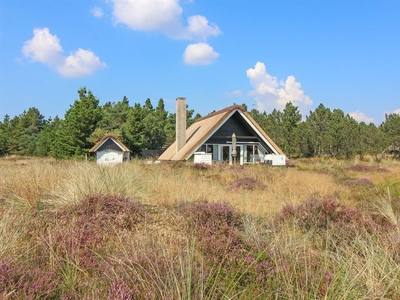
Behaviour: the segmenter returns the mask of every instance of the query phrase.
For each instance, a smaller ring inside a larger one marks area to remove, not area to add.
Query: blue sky
[[[85,85],[103,104],[108,101],[116,102],[127,96],[131,104],[150,98],[155,106],[160,98],[164,99],[168,111],[175,112],[175,98],[185,96],[190,108],[203,115],[235,103],[269,112],[276,108],[282,110],[287,102],[291,101],[298,107],[304,116],[321,103],[332,109],[339,108],[359,121],[382,123],[385,113],[400,113],[400,1],[339,1],[190,0],[0,0],[0,118],[7,114],[13,117],[32,107],[37,107],[45,117],[64,116],[65,112],[78,96],[77,90]]]

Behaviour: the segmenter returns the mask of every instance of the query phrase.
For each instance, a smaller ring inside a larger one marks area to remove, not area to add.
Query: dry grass
[[[297,205],[311,198],[335,198],[347,204],[354,205],[361,201],[369,201],[373,198],[386,197],[388,187],[395,198],[399,196],[400,184],[400,164],[395,162],[382,164],[378,167],[385,168],[388,172],[366,171],[355,171],[350,168],[354,163],[330,160],[329,161],[313,160],[298,161],[295,168],[283,168],[260,165],[241,167],[217,166],[204,170],[199,170],[183,164],[148,165],[138,159],[128,163],[109,167],[101,167],[91,162],[59,161],[48,159],[28,159],[18,160],[0,159],[0,200],[9,203],[34,207],[41,203],[47,203],[53,205],[73,203],[80,200],[87,194],[117,194],[131,197],[152,205],[172,206],[184,201],[206,199],[213,202],[226,201],[243,212],[262,216],[278,212],[286,204]],[[373,187],[354,186],[343,184],[346,179],[360,179],[367,179],[373,183]],[[254,186],[231,187],[249,178],[255,181]],[[363,165],[371,165],[370,162]]]
[[[58,161],[47,159],[0,159],[0,278],[5,280],[5,288],[0,287],[0,298],[84,299],[219,299],[223,297],[233,299],[395,299],[400,296],[400,179],[400,163],[389,161],[377,163],[372,161],[298,160],[295,167],[285,168],[262,165],[244,166],[214,166],[210,168],[195,167],[189,164],[174,164],[148,165],[140,160],[109,167],[101,167],[92,162]],[[134,217],[133,207],[141,217],[133,223],[127,221]],[[236,220],[232,226],[231,217]]]

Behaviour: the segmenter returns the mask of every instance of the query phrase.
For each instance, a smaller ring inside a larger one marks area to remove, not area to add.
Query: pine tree
[[[312,148],[314,152],[312,156],[318,156],[322,155],[325,150],[329,150],[331,145],[329,131],[329,124],[332,112],[329,108],[325,108],[325,106],[321,103],[315,110],[310,112],[309,116],[307,116],[306,121],[310,126],[308,127],[310,136],[310,140],[313,144]]]
[[[127,119],[130,108],[128,99],[125,95],[120,102],[114,103],[108,102],[103,105],[102,110],[102,118],[98,124],[98,128],[102,129],[106,132],[111,132],[117,129],[121,130]]]
[[[297,127],[301,121],[302,117],[298,108],[298,107],[293,105],[292,102],[288,102],[285,107],[282,114],[282,140],[283,144],[281,146],[284,153],[289,156],[297,151],[296,146],[294,135]]]
[[[56,116],[53,121],[50,117],[49,119],[46,123],[43,129],[38,136],[36,143],[36,147],[34,153],[35,157],[36,156],[42,157],[51,156],[52,152],[52,149],[56,135],[56,131],[58,126],[61,121],[58,117],[59,116]]]
[[[127,120],[123,126],[122,129],[123,140],[126,146],[131,150],[133,155],[140,156],[144,145],[145,135],[145,127],[143,121],[145,117],[144,111],[139,103],[135,103],[132,109],[128,112]]]
[[[102,116],[101,113],[101,108],[99,105],[99,100],[89,91],[85,87],[78,90],[79,98],[70,107],[66,112],[64,121],[59,128],[56,139],[59,152],[55,155],[65,158],[74,156],[75,157],[79,157],[88,152],[92,145],[88,140],[90,136],[96,128]]]
[[[380,125],[380,128],[383,132],[385,136],[386,143],[386,147],[394,143],[396,143],[400,142],[400,114],[394,113],[390,113],[392,114],[385,114],[385,118],[384,122]]]
[[[9,150],[11,139],[11,130],[10,119],[9,115],[6,114],[4,117],[3,122],[0,122],[0,156],[1,156],[9,154]]]
[[[10,154],[25,155],[34,155],[36,145],[36,141],[40,132],[43,128],[46,123],[44,117],[37,108],[32,107],[18,116],[14,117],[9,123],[8,129],[8,133],[10,136],[8,143],[8,151]]]

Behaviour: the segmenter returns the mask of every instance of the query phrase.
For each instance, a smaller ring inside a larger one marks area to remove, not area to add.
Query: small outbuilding
[[[108,165],[110,164],[121,163],[130,159],[130,150],[116,137],[112,135],[106,135],[88,151],[92,153],[96,153],[96,158],[97,164],[102,165]]]

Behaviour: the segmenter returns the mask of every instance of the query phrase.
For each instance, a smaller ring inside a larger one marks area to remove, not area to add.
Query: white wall
[[[97,164],[104,165],[112,164],[117,163],[122,163],[123,161],[123,152],[118,151],[110,149],[108,149],[106,150],[97,152]]]

